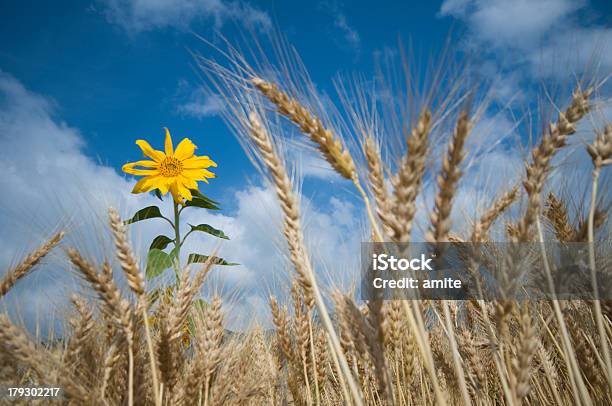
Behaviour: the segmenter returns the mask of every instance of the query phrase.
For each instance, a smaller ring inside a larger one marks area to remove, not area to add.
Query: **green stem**
[[[187,232],[183,238],[180,244],[182,246],[185,242],[188,237],[193,231],[194,230],[191,230]]]
[[[180,269],[181,271],[180,262],[180,250],[181,246],[180,229],[180,214],[179,205],[173,199],[174,211],[174,221],[173,226],[175,233],[175,248],[176,252],[173,260],[174,264],[176,280],[176,285],[178,286],[180,279]]]

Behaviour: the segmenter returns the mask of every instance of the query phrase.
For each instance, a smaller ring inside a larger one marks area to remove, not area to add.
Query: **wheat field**
[[[71,327],[61,341],[50,343],[34,337],[5,314],[0,315],[0,384],[7,386],[61,386],[63,399],[36,402],[82,405],[453,405],[457,404],[502,405],[612,404],[612,300],[555,300],[539,301],[493,300],[360,300],[354,292],[322,284],[304,235],[299,185],[281,139],[288,128],[299,133],[305,143],[316,149],[362,203],[369,241],[415,242],[418,204],[428,178],[435,186],[421,239],[428,242],[549,241],[590,243],[609,239],[607,167],[612,161],[612,123],[593,129],[593,142],[583,146],[591,159],[592,177],[578,180],[589,188],[582,212],[573,210],[565,189],[551,190],[548,181],[557,169],[554,158],[566,148],[582,122],[597,109],[601,82],[580,80],[559,111],[533,126],[539,130],[525,155],[520,183],[512,184],[458,230],[453,223],[452,209],[460,188],[471,135],[486,105],[460,72],[444,77],[426,71],[433,79],[425,90],[404,89],[405,106],[385,114],[375,109],[376,102],[366,91],[367,83],[356,78],[347,89],[340,86],[343,110],[331,108],[325,99],[314,97],[314,86],[292,50],[282,43],[276,50],[287,58],[250,59],[250,54],[227,45],[221,61],[195,56],[208,84],[226,103],[225,117],[251,159],[274,190],[281,210],[291,284],[283,287],[290,300],[268,297],[273,329],[255,327],[238,334],[224,330],[224,303],[219,295],[200,308],[194,304],[213,264],[211,260],[181,275],[174,293],[152,303],[142,265],[131,246],[125,225],[115,209],[108,209],[108,229],[113,235],[114,252],[128,286],[115,279],[109,263],[96,263],[62,241],[63,231],[52,237],[1,276],[0,297],[35,270],[52,249],[66,257],[68,271],[77,273],[92,293],[77,293],[72,297],[73,311],[64,316]],[[592,268],[608,263],[592,248],[584,260]],[[401,146],[391,148],[384,138],[389,129],[396,129]]]

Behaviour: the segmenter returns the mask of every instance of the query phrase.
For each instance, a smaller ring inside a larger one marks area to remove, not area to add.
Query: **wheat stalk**
[[[159,385],[157,377],[157,371],[155,358],[146,308],[145,283],[136,261],[132,253],[131,247],[128,241],[125,224],[121,220],[119,214],[116,209],[110,207],[109,212],[109,223],[113,234],[116,251],[116,255],[119,260],[122,269],[127,278],[131,290],[136,294],[139,299],[139,305],[145,326],[145,333],[147,341],[156,405],[159,406],[161,402],[158,389]],[[133,361],[130,357],[130,368],[133,369]],[[133,370],[130,370],[130,378],[132,380]]]
[[[272,144],[270,136],[263,126],[256,112],[250,112],[249,117],[249,124],[251,138],[259,149],[264,162],[268,168],[274,182],[283,213],[285,235],[290,248],[292,261],[298,273],[298,280],[305,292],[310,292],[312,299],[311,303],[315,303],[333,348],[337,356],[345,379],[350,389],[354,401],[358,406],[362,404],[360,395],[346,359],[341,351],[339,341],[318,288],[315,277],[306,253],[299,217],[299,211],[287,173]],[[306,299],[308,305],[308,295]]]
[[[438,191],[435,198],[434,210],[431,216],[431,226],[426,236],[428,242],[442,242],[448,239],[450,228],[450,215],[452,207],[452,202],[456,189],[457,183],[461,175],[460,166],[464,156],[463,147],[472,128],[467,111],[462,111],[459,115],[452,138],[449,144],[447,153],[443,159],[441,172],[438,178]],[[443,299],[442,306],[446,325],[447,335],[450,343],[455,373],[458,379],[463,401],[466,405],[471,404],[458,350],[447,301]]]
[[[607,333],[604,325],[604,321],[599,294],[599,287],[597,279],[594,240],[594,224],[598,186],[598,182],[601,171],[604,166],[612,164],[612,124],[607,124],[602,132],[598,131],[594,143],[588,146],[588,151],[592,159],[593,165],[591,203],[588,220],[589,263],[591,278],[591,283],[594,295],[595,317],[600,340],[601,349],[603,353],[603,357],[606,367],[606,374],[610,391],[612,391],[612,358],[610,354],[610,346]]]

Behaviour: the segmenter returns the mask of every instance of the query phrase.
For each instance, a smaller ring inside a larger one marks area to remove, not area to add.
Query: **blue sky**
[[[446,0],[442,2],[413,1],[337,1],[113,0],[51,2],[17,1],[0,3],[0,149],[0,255],[0,270],[10,266],[57,227],[69,224],[68,243],[100,256],[99,238],[89,232],[99,226],[109,204],[118,206],[125,215],[155,200],[128,194],[134,181],[120,173],[121,165],[142,157],[134,141],[141,137],[161,148],[164,126],[169,127],[177,141],[187,136],[218,163],[218,178],[202,189],[227,210],[191,220],[216,225],[232,237],[225,251],[242,265],[218,276],[218,286],[228,286],[236,302],[235,325],[249,319],[249,310],[266,308],[266,294],[286,282],[286,265],[281,234],[277,233],[278,213],[273,194],[260,180],[235,138],[218,115],[219,103],[201,90],[201,81],[189,49],[208,56],[212,49],[194,36],[194,32],[218,45],[218,31],[232,43],[251,30],[259,35],[274,27],[298,50],[318,90],[333,95],[332,77],[356,72],[372,78],[376,55],[411,39],[420,61],[439,53],[452,32],[452,48],[459,55],[469,55],[483,80],[493,84],[495,103],[518,108],[533,106],[535,88],[552,83],[567,93],[587,68],[605,78],[612,70],[612,3],[604,1],[570,0]],[[319,167],[304,168],[304,213],[307,238],[322,273],[339,274],[338,269],[351,269],[363,230],[363,212],[357,208],[351,187]],[[505,148],[484,151],[462,179],[464,190],[457,197],[456,219],[471,213],[514,180],[522,170],[524,148]],[[32,321],[52,303],[58,286],[75,287],[67,278],[60,253],[50,265],[54,272],[38,273],[18,287],[11,300],[27,298],[24,319]],[[509,134],[525,141],[525,134],[515,134],[515,117],[499,108],[486,112],[473,136],[473,145],[489,136],[500,140]],[[138,253],[148,247],[147,237],[163,231],[163,225],[153,223],[134,228],[134,240]],[[612,117],[608,98],[597,117]],[[209,240],[195,240],[194,245],[213,249]],[[420,217],[427,218],[426,203]],[[432,189],[426,186],[424,195],[431,195]],[[609,82],[603,89],[609,98]]]
[[[397,47],[398,39],[411,40],[422,55],[438,53],[451,31],[460,41],[470,29],[469,17],[452,18],[462,13],[444,12],[445,8],[482,8],[477,1],[416,2],[402,1],[349,1],[287,2],[283,1],[223,2],[216,0],[161,1],[165,6],[148,8],[145,1],[106,0],[94,2],[70,1],[49,3],[32,1],[4,2],[0,7],[4,19],[0,31],[0,69],[16,78],[27,88],[53,100],[58,117],[72,127],[78,128],[85,141],[84,153],[115,169],[139,155],[133,143],[136,138],[144,137],[154,142],[161,141],[162,127],[168,126],[176,137],[189,136],[220,163],[218,185],[221,190],[241,185],[250,168],[238,144],[214,112],[202,116],[181,107],[197,101],[197,87],[201,84],[188,49],[207,55],[210,49],[193,35],[192,31],[214,41],[216,31],[220,31],[231,41],[238,27],[254,23],[250,14],[256,14],[279,29],[299,51],[314,81],[321,89],[331,91],[331,78],[340,73],[357,72],[372,76],[374,54],[384,49]],[[559,18],[580,18],[592,26],[609,27],[612,7],[608,2],[559,1],[545,0],[543,14],[555,9],[569,10]],[[491,46],[468,50],[478,56],[490,52]],[[508,22],[510,36],[515,35],[514,28],[520,21]],[[175,16],[167,10],[186,8],[182,14]],[[509,19],[526,17],[509,15]]]
[[[163,126],[168,126],[176,137],[188,136],[220,164],[215,188],[221,189],[241,184],[250,167],[239,145],[217,116],[197,117],[181,110],[181,105],[188,103],[200,82],[189,49],[206,54],[209,48],[192,34],[189,29],[207,38],[214,39],[214,32],[218,29],[231,40],[240,22],[229,17],[220,24],[212,17],[196,17],[189,26],[172,25],[156,28],[146,22],[143,31],[109,21],[109,5],[100,2],[88,4],[83,2],[45,3],[24,1],[1,4],[5,23],[0,28],[0,69],[16,78],[29,89],[54,100],[58,116],[72,127],[78,128],[86,142],[85,153],[105,164],[117,168],[140,155],[133,141],[141,136],[160,144]],[[330,78],[340,71],[372,73],[372,53],[385,47],[395,47],[398,36],[422,38],[424,48],[437,48],[446,39],[451,18],[436,18],[437,5],[411,5],[407,2],[387,2],[386,7],[373,7],[367,2],[351,2],[350,8],[337,3],[305,2],[252,2],[252,7],[265,11],[299,50],[315,81],[325,88],[331,85]],[[344,24],[338,21],[340,14]]]

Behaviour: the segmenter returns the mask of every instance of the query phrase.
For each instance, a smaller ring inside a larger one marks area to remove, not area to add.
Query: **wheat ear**
[[[595,167],[601,167],[612,164],[612,124],[605,125],[603,130],[597,131],[595,139],[593,143],[587,146],[587,151],[591,157]]]
[[[171,310],[169,320],[170,335],[173,341],[177,340],[181,337],[183,327],[185,324],[195,296],[199,291],[205,279],[213,264],[214,257],[212,254],[202,266],[195,275],[190,284],[189,273],[187,270],[182,271],[184,276],[181,279],[179,291],[177,292],[175,305]]]
[[[293,345],[291,339],[288,320],[287,309],[285,308],[281,309],[275,297],[271,296],[270,299],[270,305],[272,316],[272,320],[275,327],[279,348],[282,354],[287,360],[290,363],[294,362],[295,356],[293,350]]]
[[[575,242],[586,242],[588,239],[588,212],[586,218],[580,220],[575,231]],[[606,208],[601,209],[596,206],[593,218],[593,228],[594,232],[598,230],[606,221],[608,217],[608,209]]]
[[[139,298],[145,293],[145,287],[144,278],[140,272],[138,265],[134,257],[129,243],[128,242],[125,224],[121,220],[119,214],[116,209],[110,208],[108,212],[109,216],[109,223],[111,227],[114,238],[117,258],[119,259],[121,267],[127,278],[129,287]]]
[[[77,296],[73,296],[71,300],[75,307],[79,315],[79,319],[74,321],[73,320],[74,330],[67,347],[64,359],[64,363],[70,367],[74,364],[83,365],[92,360],[85,360],[83,352],[91,337],[94,326],[93,314],[90,308],[86,302]]]
[[[513,399],[516,404],[521,404],[522,400],[529,394],[530,384],[529,384],[532,370],[531,365],[532,359],[536,352],[538,344],[536,336],[536,330],[532,323],[530,315],[526,305],[523,305],[520,313],[519,326],[520,324],[519,340],[520,344],[516,351],[517,357],[512,360],[509,378],[510,387],[513,395]]]
[[[67,250],[67,255],[75,267],[82,273],[85,278],[92,286],[97,293],[100,299],[107,308],[115,323],[120,326],[128,342],[131,342],[133,337],[133,322],[131,309],[129,304],[126,300],[122,299],[121,294],[111,277],[112,273],[108,272],[104,272],[98,273],[93,265],[88,261],[82,257],[76,249],[71,248]],[[108,264],[104,264],[104,268],[110,268]]]
[[[528,196],[527,208],[518,226],[518,241],[529,241],[531,237],[531,230],[539,214],[541,203],[540,195],[551,166],[551,161],[558,150],[564,147],[568,136],[576,132],[576,124],[590,109],[589,99],[591,88],[584,91],[577,89],[573,94],[571,104],[565,112],[560,112],[556,123],[551,123],[547,133],[543,136],[540,144],[532,150],[532,163],[526,166],[526,177],[523,184]]]
[[[324,301],[319,291],[315,276],[305,249],[304,239],[299,218],[299,209],[286,171],[273,146],[271,138],[268,132],[262,125],[259,116],[252,111],[249,115],[249,125],[251,138],[258,148],[265,164],[271,175],[275,185],[278,198],[280,202],[284,220],[285,236],[289,246],[292,261],[298,273],[298,281],[302,286],[307,288],[312,297],[311,302],[316,305],[323,325],[326,330],[332,346],[338,358],[343,373],[356,405],[361,406],[362,402],[359,391],[342,350]]]
[[[258,148],[264,163],[269,171],[275,186],[277,196],[280,203],[284,222],[284,233],[290,252],[290,258],[296,270],[298,282],[304,293],[307,304],[312,304],[314,300],[312,289],[312,283],[307,272],[304,255],[303,241],[301,235],[301,230],[298,205],[294,195],[291,183],[283,164],[274,148],[270,137],[267,131],[263,126],[257,114],[253,113],[249,114],[250,128],[250,133],[251,139]]]
[[[368,167],[368,176],[370,187],[376,203],[376,212],[383,225],[383,229],[386,236],[394,236],[399,234],[399,226],[393,213],[393,205],[387,190],[379,146],[371,137],[367,137],[364,144],[364,149],[366,160]]]
[[[394,236],[394,240],[400,242],[406,242],[410,240],[413,220],[416,212],[416,200],[422,181],[425,170],[425,165],[427,156],[428,140],[431,129],[431,111],[425,110],[419,117],[416,127],[413,128],[410,135],[407,140],[408,151],[402,162],[398,171],[394,190],[395,198],[393,211],[395,215],[399,228]]]
[[[317,145],[319,150],[327,161],[341,176],[352,181],[363,198],[371,225],[377,241],[383,241],[381,234],[374,216],[367,196],[359,180],[353,159],[348,149],[344,147],[341,141],[335,137],[332,131],[324,126],[320,119],[303,106],[295,99],[290,97],[275,85],[260,78],[256,78],[251,81],[257,89],[277,107],[278,112],[293,122]]]
[[[0,282],[0,297],[4,296],[15,284],[18,280],[22,278],[35,266],[39,263],[41,259],[47,255],[53,248],[59,244],[64,235],[64,232],[60,232],[56,234],[37,249],[26,257],[21,263],[12,270],[9,271]]]
[[[504,194],[481,216],[479,220],[473,228],[470,241],[475,242],[482,242],[487,240],[487,236],[490,228],[496,219],[512,205],[519,195],[519,186],[516,186]]]
[[[299,126],[301,130],[311,138],[311,140],[317,144],[320,151],[333,168],[341,175],[347,179],[352,179],[355,175],[356,171],[354,162],[348,150],[344,148],[341,142],[334,138],[332,131],[324,127],[320,119],[312,114],[295,99],[291,98],[285,93],[278,89],[277,85],[256,77],[252,82],[257,89],[277,107],[278,111]]]
[[[102,382],[100,386],[100,395],[101,399],[105,400],[110,381],[113,374],[114,369],[118,362],[120,358],[121,354],[119,353],[119,349],[117,339],[114,339],[109,346],[105,352],[103,361],[102,366]]]
[[[461,171],[459,167],[464,157],[463,147],[472,127],[467,111],[461,112],[457,121],[453,136],[449,144],[447,153],[443,159],[441,172],[437,179],[438,189],[435,199],[434,211],[431,216],[431,227],[427,235],[427,240],[431,242],[439,242],[447,240],[450,229],[450,216],[452,204],[458,181],[461,175]]]
[[[164,304],[161,311],[159,313],[166,316],[161,318],[159,330],[159,339],[157,343],[157,357],[159,360],[161,375],[161,379],[165,387],[169,391],[175,387],[176,379],[184,358],[178,356],[178,343],[183,334],[183,329],[185,325],[195,296],[199,290],[208,271],[212,265],[213,258],[212,254],[204,265],[190,282],[190,275],[187,269],[183,270],[180,277],[179,286],[175,299],[172,304]]]
[[[568,213],[565,204],[556,197],[554,193],[550,192],[547,198],[543,213],[553,227],[556,236],[559,241],[566,242],[570,242],[575,241],[576,231],[570,222]]]
[[[201,353],[206,354],[205,373],[209,378],[215,371],[221,359],[221,354],[220,347],[223,336],[223,326],[222,301],[219,296],[214,296],[210,304],[206,309],[203,322],[203,328],[201,340]]]

